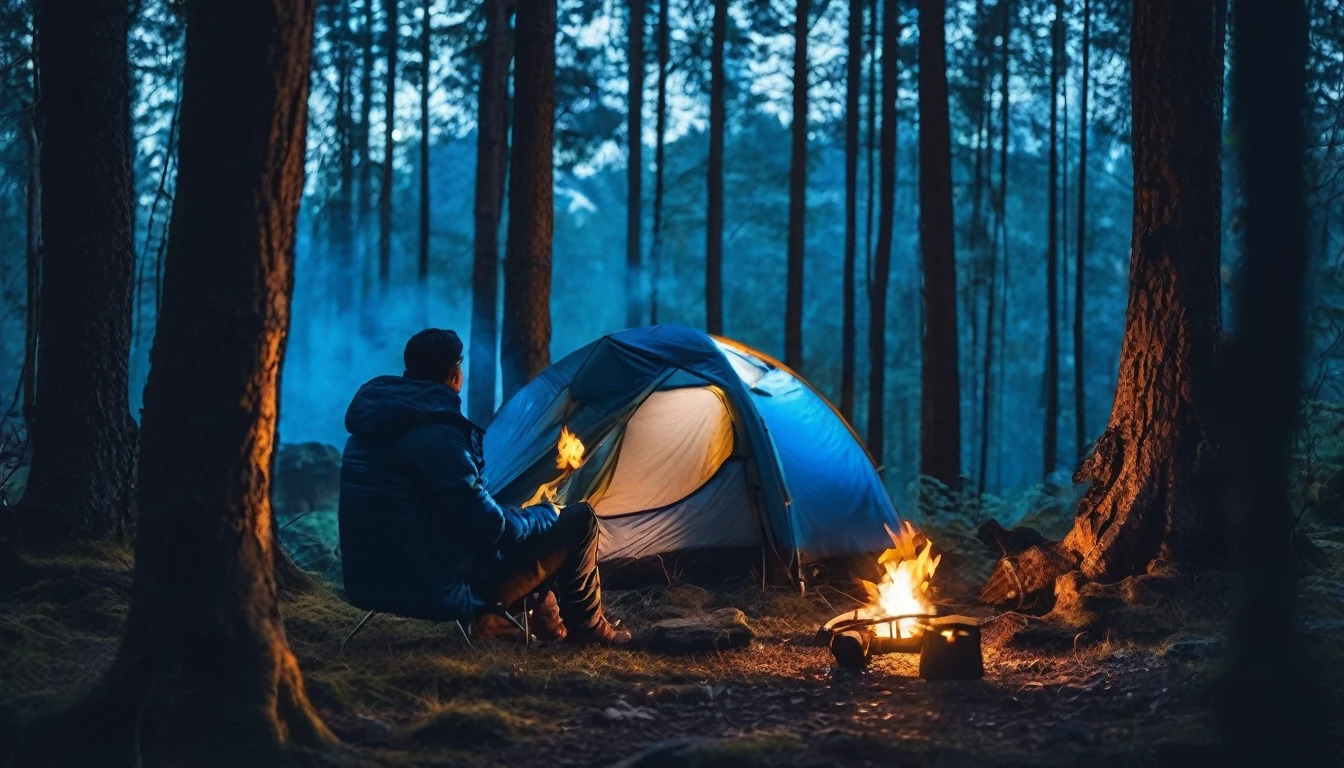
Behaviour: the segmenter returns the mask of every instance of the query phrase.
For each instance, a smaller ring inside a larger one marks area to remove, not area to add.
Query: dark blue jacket
[[[347,598],[357,607],[412,617],[446,621],[472,618],[481,612],[484,602],[467,584],[498,561],[500,546],[544,531],[556,516],[546,507],[519,508],[497,504],[486,489],[481,443],[484,432],[462,416],[460,395],[444,384],[384,375],[363,385],[351,402],[344,421],[350,436],[343,456],[339,508],[340,545]]]

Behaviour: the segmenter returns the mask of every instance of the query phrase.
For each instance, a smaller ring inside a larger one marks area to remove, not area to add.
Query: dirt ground
[[[867,765],[1198,765],[1222,761],[1211,708],[1226,647],[1221,635],[1229,606],[1216,587],[1204,598],[1163,606],[1166,627],[1125,639],[1103,630],[1070,631],[1018,614],[992,615],[966,601],[974,576],[943,575],[940,611],[975,611],[986,618],[983,681],[923,682],[914,655],[881,656],[862,674],[836,668],[828,650],[811,645],[818,624],[854,604],[837,591],[821,589],[807,595],[729,584],[710,590],[685,584],[609,593],[610,612],[637,629],[661,618],[696,615],[725,605],[743,609],[758,637],[747,649],[683,656],[559,645],[527,648],[504,642],[465,643],[454,627],[379,616],[341,653],[340,641],[361,614],[327,585],[285,599],[286,624],[316,705],[346,746],[337,763],[376,766],[608,766],[639,756],[640,766]],[[0,746],[91,682],[110,657],[125,609],[131,559],[124,549],[103,545],[43,558],[25,557],[24,567],[0,597]],[[1344,659],[1337,640],[1344,597],[1343,556],[1303,580],[1307,624],[1331,659]],[[1329,554],[1344,553],[1344,534],[1321,537]],[[1331,690],[1340,690],[1340,664],[1327,664],[1325,678]],[[327,764],[332,756],[307,755],[301,763]]]

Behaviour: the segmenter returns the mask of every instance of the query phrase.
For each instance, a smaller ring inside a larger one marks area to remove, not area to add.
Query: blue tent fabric
[[[897,525],[896,513],[865,450],[836,410],[809,385],[769,357],[745,347],[681,325],[670,324],[624,330],[599,339],[556,362],[514,396],[498,411],[485,436],[487,486],[504,503],[521,503],[562,474],[555,466],[555,445],[563,426],[592,448],[615,435],[633,412],[655,391],[690,386],[716,386],[727,396],[739,445],[734,452],[747,458],[745,474],[756,509],[743,512],[756,515],[763,541],[792,569],[810,560],[879,551],[889,543],[883,525]],[[581,476],[590,480],[596,473],[580,472],[566,484],[575,498],[561,498],[562,502],[578,501],[590,487],[579,487]],[[766,374],[752,387],[739,372],[744,360]],[[677,508],[689,510],[697,494],[690,495]],[[723,499],[722,495],[700,494],[701,498]],[[728,354],[740,356],[736,369]],[[668,536],[684,544],[686,536]]]

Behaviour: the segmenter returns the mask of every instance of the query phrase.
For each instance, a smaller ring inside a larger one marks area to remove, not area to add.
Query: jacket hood
[[[416,425],[430,422],[471,424],[461,414],[461,400],[459,394],[444,384],[395,376],[380,376],[369,381],[358,390],[348,408],[345,418],[345,427],[350,434],[362,436],[393,435]]]

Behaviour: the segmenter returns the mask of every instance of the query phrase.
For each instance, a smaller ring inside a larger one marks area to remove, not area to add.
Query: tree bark
[[[706,233],[706,329],[711,334],[723,334],[722,259],[724,215],[724,172],[723,168],[726,118],[725,91],[725,49],[727,32],[728,0],[714,0],[711,48],[710,136],[708,163]],[[660,74],[660,83],[666,77]],[[666,70],[660,65],[660,73]]]
[[[844,261],[842,269],[842,363],[840,412],[847,421],[853,421],[856,360],[856,290],[858,166],[860,116],[860,97],[862,70],[863,0],[849,0],[848,39],[846,86],[845,160],[845,222]]]
[[[118,656],[81,711],[79,750],[103,762],[210,765],[270,765],[284,745],[321,746],[335,741],[306,698],[302,676],[284,635],[274,579],[270,470],[278,420],[278,386],[290,316],[297,211],[302,197],[310,54],[315,0],[200,0],[188,4],[179,176],[171,224],[162,322],[158,326],[146,392],[139,480],[139,522],[130,612]]]
[[[1006,202],[1008,123],[1008,68],[1010,52],[1011,10],[1010,0],[1000,0],[1003,17],[1001,52],[1001,104],[999,186],[993,201],[996,219],[994,235],[991,239],[990,255],[990,268],[983,376],[978,484],[977,493],[982,496],[987,492],[988,458],[991,437],[991,416],[994,394],[994,353],[996,338],[997,305],[999,288],[997,271],[999,237],[1003,236],[1003,247],[1006,258]]]
[[[431,36],[432,30],[431,0],[423,0],[422,8],[423,18],[423,27],[420,45],[422,76],[420,95],[420,177],[418,279],[423,286],[427,282],[429,273],[430,251],[430,121],[429,116]]]
[[[958,364],[957,304],[951,180],[951,148],[945,49],[945,0],[920,0],[919,7],[919,115],[920,119],[919,148],[920,239],[924,274],[924,300],[925,328],[921,382],[921,473],[936,479],[955,491],[960,485],[960,392]]]
[[[515,25],[517,38],[512,165],[509,187],[509,219],[506,255],[502,347],[502,375],[505,400],[509,398],[548,365],[551,334],[550,301],[553,218],[553,142],[555,95],[556,0],[530,0],[519,5]]]
[[[1224,0],[1191,0],[1177,4],[1159,0],[1136,0],[1132,25],[1133,127],[1135,196],[1129,298],[1116,397],[1108,427],[1075,475],[1075,482],[1091,483],[1065,545],[1080,557],[1083,573],[1091,579],[1113,579],[1144,572],[1154,560],[1203,560],[1215,554],[1218,544],[1208,530],[1218,520],[1209,508],[1213,456],[1203,415],[1211,406],[1215,352],[1220,332],[1221,147],[1223,72]]]
[[[1323,661],[1301,637],[1301,620],[1296,612],[1298,589],[1292,552],[1293,520],[1289,504],[1288,459],[1300,401],[1304,345],[1303,310],[1308,262],[1306,181],[1308,11],[1300,0],[1268,4],[1239,1],[1234,4],[1233,118],[1235,122],[1246,197],[1242,285],[1236,296],[1237,335],[1221,380],[1226,431],[1223,446],[1232,484],[1226,495],[1237,515],[1241,579],[1240,606],[1232,621],[1232,658],[1218,695],[1218,712],[1227,749],[1245,764],[1281,764],[1318,762],[1331,751],[1327,744],[1329,703],[1316,680]]]
[[[1079,462],[1086,454],[1087,437],[1085,399],[1085,366],[1084,328],[1086,241],[1086,220],[1088,109],[1090,71],[1091,15],[1090,0],[1083,0],[1082,64],[1081,75],[1079,153],[1077,213],[1077,237],[1075,253],[1073,339],[1075,414],[1075,436]]]
[[[1046,271],[1047,279],[1047,336],[1045,370],[1045,411],[1042,478],[1048,478],[1057,465],[1058,451],[1059,394],[1058,389],[1059,355],[1059,303],[1058,266],[1059,261],[1058,172],[1058,111],[1059,73],[1063,33],[1063,0],[1054,0],[1055,19],[1052,23],[1052,50],[1050,70],[1050,134],[1049,138]]]
[[[21,537],[39,544],[126,534],[130,521],[130,491],[137,430],[129,412],[128,376],[134,272],[133,184],[128,49],[128,4],[122,0],[99,0],[75,12],[39,3],[35,21],[40,96],[35,107],[41,132],[41,255],[35,391],[30,428],[32,459],[26,494],[17,513]]]
[[[810,0],[796,0],[794,31],[789,215],[788,222],[784,363],[795,371],[801,371],[803,363],[803,294],[805,242],[808,84],[808,41]]]
[[[35,105],[27,107],[26,137],[28,148],[28,170],[26,190],[26,271],[24,359],[20,385],[22,397],[21,413],[25,424],[31,429],[34,413],[36,383],[42,254],[41,211],[41,173],[40,168],[41,146]]]
[[[642,126],[645,64],[644,49],[645,17],[645,0],[631,0],[629,5],[628,46],[628,93],[627,229],[627,250],[625,284],[626,292],[626,327],[634,327],[641,324],[642,308],[641,286],[642,282],[642,184],[643,162]]]
[[[374,85],[375,16],[374,4],[377,0],[362,0],[364,8],[362,39],[363,43],[359,135],[357,145],[359,153],[359,198],[358,211],[355,222],[355,238],[358,243],[358,254],[361,263],[358,274],[362,298],[367,299],[370,293],[368,231],[372,217],[373,177],[372,121],[371,117]]]
[[[665,183],[665,158],[667,103],[667,78],[669,69],[670,43],[670,29],[668,9],[671,0],[660,0],[657,39],[658,76],[657,83],[655,141],[655,182],[652,229],[652,243],[650,255],[650,323],[656,325],[658,321],[658,292],[660,277],[660,268],[663,245],[663,218]]]
[[[1006,219],[1006,195],[1008,180],[1008,152],[1010,137],[1010,106],[1009,93],[1011,50],[1011,36],[1013,12],[1012,0],[1002,0],[1004,18],[1002,30],[1003,44],[1003,56],[1001,61],[1000,88],[1001,134],[1000,155],[999,204],[1001,211],[999,219],[1002,265],[1002,288],[997,343],[1000,353],[998,357],[995,432],[1001,437],[997,444],[996,467],[996,487],[1002,487],[1002,449],[1003,421],[1005,409],[1006,371],[1007,308],[1010,294],[1010,255]]]
[[[875,463],[882,464],[885,454],[885,399],[887,297],[890,275],[896,180],[896,147],[899,45],[900,31],[898,0],[883,0],[881,47],[881,118],[879,164],[881,168],[877,238],[869,295],[870,310],[868,339],[870,361],[867,448]]]
[[[338,313],[345,314],[353,304],[352,282],[354,278],[353,220],[354,208],[355,139],[352,128],[351,62],[349,32],[349,3],[340,1],[339,30],[333,39],[337,48],[338,88],[337,113],[340,184],[336,199],[333,236],[336,259],[336,273],[332,281]]]
[[[399,33],[399,21],[398,0],[385,0],[386,18],[385,41],[387,68],[385,75],[384,108],[384,133],[383,156],[380,168],[378,277],[380,286],[386,288],[390,280],[394,171],[396,102],[395,103]]]
[[[478,424],[487,424],[494,413],[498,363],[499,327],[499,231],[508,161],[508,86],[512,44],[509,20],[510,12],[508,0],[483,0],[486,36],[481,53],[477,129],[477,157],[475,177],[472,328],[469,361],[468,414]]]

